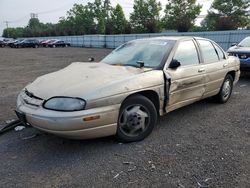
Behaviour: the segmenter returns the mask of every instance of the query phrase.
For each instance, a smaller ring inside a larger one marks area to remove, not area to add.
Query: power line
[[[68,6],[72,5],[72,3],[68,4],[70,3],[66,4],[63,6],[59,8],[49,10],[40,12],[38,12],[36,13],[40,15],[43,14],[48,14],[56,12],[63,10],[65,10],[65,7]]]
[[[32,18],[31,14],[35,14],[37,18],[39,16],[37,15],[49,14],[51,13],[60,11],[65,9],[65,7],[72,5],[72,3],[68,3],[63,6],[59,8],[49,10],[45,11],[39,12],[28,14],[16,20],[12,20],[7,22],[10,23],[17,23],[23,21],[24,19],[28,19],[31,15]]]
[[[28,18],[30,15],[31,14],[28,14],[16,20],[10,21],[10,23],[17,23],[23,21],[23,20]]]

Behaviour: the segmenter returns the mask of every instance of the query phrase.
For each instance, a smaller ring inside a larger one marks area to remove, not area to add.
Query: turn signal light
[[[100,119],[100,118],[99,114],[98,116],[92,116],[83,118],[84,121],[91,121],[95,120]]]

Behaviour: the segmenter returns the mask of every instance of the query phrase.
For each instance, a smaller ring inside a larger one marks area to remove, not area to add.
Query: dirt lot
[[[202,101],[175,111],[160,119],[158,125],[150,136],[140,143],[123,144],[117,143],[112,137],[87,141],[73,141],[42,133],[32,128],[27,128],[19,132],[11,131],[0,136],[0,187],[136,187],[249,187],[250,180],[250,77],[240,79],[229,102],[223,105],[216,104],[208,100]],[[88,49],[78,48],[56,49],[0,49],[0,126],[7,120],[15,118],[13,111],[17,94],[24,86],[39,76],[62,68],[74,61],[85,61],[92,56],[98,60],[111,50],[101,49]]]

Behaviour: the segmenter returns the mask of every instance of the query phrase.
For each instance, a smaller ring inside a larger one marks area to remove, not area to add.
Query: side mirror
[[[169,67],[169,68],[174,69],[179,68],[177,67],[181,66],[181,64],[178,60],[174,59],[173,59],[170,64]]]
[[[232,47],[237,45],[237,43],[232,43],[231,46]]]
[[[92,57],[91,57],[89,58],[88,59],[89,62],[94,62],[96,60]]]

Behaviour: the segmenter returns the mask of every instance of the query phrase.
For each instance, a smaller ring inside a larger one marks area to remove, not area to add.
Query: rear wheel
[[[231,95],[233,87],[233,77],[230,74],[226,75],[226,76],[222,85],[219,93],[215,96],[217,101],[220,103],[226,103],[229,99]]]
[[[122,105],[120,111],[118,122],[117,134],[116,135],[117,139],[122,142],[131,142],[138,141],[142,140],[148,136],[152,131],[157,122],[157,112],[155,107],[153,103],[147,98],[141,95],[134,95],[126,100]]]

